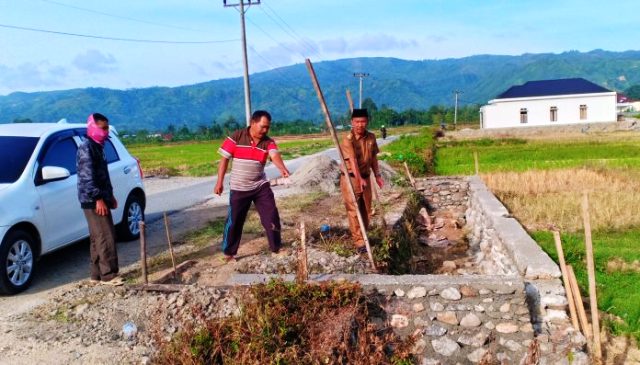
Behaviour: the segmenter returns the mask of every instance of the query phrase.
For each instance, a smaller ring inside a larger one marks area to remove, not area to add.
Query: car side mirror
[[[49,182],[61,180],[68,178],[70,176],[70,172],[66,168],[55,166],[44,166],[42,169],[42,179],[44,183]]]

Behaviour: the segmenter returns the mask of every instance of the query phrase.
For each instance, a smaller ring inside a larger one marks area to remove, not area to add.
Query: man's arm
[[[223,184],[225,175],[228,167],[229,161],[230,160],[224,157],[221,157],[219,164],[217,181],[214,190],[214,194],[220,195],[223,191]]]
[[[270,154],[270,156],[271,160],[278,169],[283,177],[289,177],[290,174],[283,161],[281,156],[280,153],[272,153],[274,154]]]
[[[384,181],[380,172],[379,164],[376,155],[374,155],[372,161],[372,167],[374,174],[376,182],[381,189],[384,185]]]

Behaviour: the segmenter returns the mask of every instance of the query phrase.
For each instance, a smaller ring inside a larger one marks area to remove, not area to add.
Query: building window
[[[583,104],[584,105],[580,105],[580,120],[586,120],[587,118],[587,106]]]
[[[556,122],[557,120],[557,108],[556,106],[552,106],[550,109],[550,121],[552,122]]]
[[[527,109],[525,108],[521,108],[520,111],[520,123],[527,123]]]

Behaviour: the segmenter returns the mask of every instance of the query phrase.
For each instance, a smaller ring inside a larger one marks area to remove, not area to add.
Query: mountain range
[[[640,51],[615,52],[595,50],[588,52],[571,51],[558,54],[525,54],[517,56],[482,55],[453,59],[429,60],[405,60],[393,58],[356,58],[314,63],[314,67],[332,115],[343,114],[348,110],[346,90],[350,90],[356,104],[358,103],[358,79],[353,76],[353,72],[365,72],[370,75],[363,80],[363,97],[369,97],[380,107],[384,106],[400,111],[408,109],[427,109],[433,105],[452,105],[454,101],[453,91],[458,89],[460,105],[476,104],[480,106],[510,87],[527,81],[581,77],[614,91],[621,91],[640,83]],[[231,117],[244,120],[243,78],[230,78],[177,87],[155,87],[120,90],[101,88],[87,88],[57,91],[25,93],[17,92],[0,97],[0,123],[8,123],[18,119],[29,119],[33,121],[56,121],[62,118],[81,123],[90,112],[98,111],[108,116],[114,125],[121,129],[134,130],[140,129],[159,130],[171,124],[178,127],[185,125],[191,128],[216,122],[221,123]],[[305,64],[296,64],[251,75],[252,109],[267,109],[277,121],[289,121],[299,119],[321,121],[323,116]]]

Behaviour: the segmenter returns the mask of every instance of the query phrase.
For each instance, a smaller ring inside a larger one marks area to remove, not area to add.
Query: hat
[[[369,118],[368,112],[366,108],[362,108],[364,109],[353,109],[351,117],[352,118],[362,117]]]

